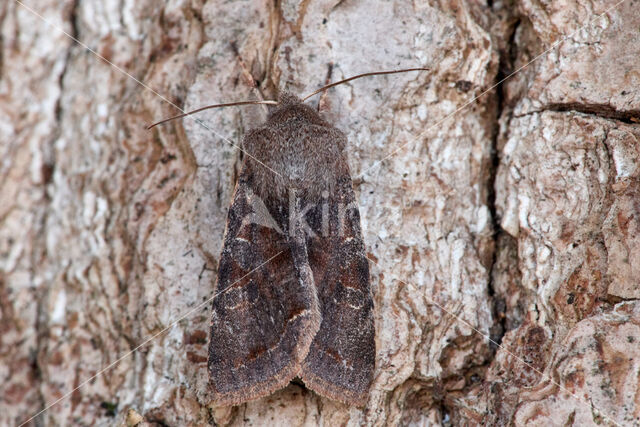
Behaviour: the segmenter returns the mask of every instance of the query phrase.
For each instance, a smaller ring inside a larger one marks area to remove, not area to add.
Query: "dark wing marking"
[[[255,188],[250,167],[246,163],[237,184],[232,204],[229,211],[223,249],[220,262],[216,296],[213,301],[208,365],[215,403],[219,405],[232,405],[267,395],[285,386],[298,372],[320,323],[318,306],[306,255],[305,243],[288,242],[282,230],[286,230],[288,217],[285,201],[267,203],[274,220],[256,218],[262,202],[254,193]],[[283,252],[263,266],[258,267],[279,252]]]
[[[375,337],[373,313],[373,303],[369,280],[369,268],[361,233],[360,218],[349,174],[340,179],[334,195],[328,199],[329,233],[324,236],[320,233],[308,238],[309,260],[313,272],[319,300],[322,318],[320,329],[313,340],[308,354],[303,364],[300,375],[307,386],[322,395],[341,402],[360,406],[366,403],[375,368]],[[316,211],[310,214],[308,222],[312,228],[318,230],[320,213]]]

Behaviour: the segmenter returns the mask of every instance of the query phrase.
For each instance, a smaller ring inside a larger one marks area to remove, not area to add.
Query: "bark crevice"
[[[640,110],[619,110],[609,105],[604,104],[582,103],[550,103],[541,108],[528,111],[524,113],[514,114],[514,117],[520,118],[536,114],[540,114],[546,112],[556,112],[560,113],[571,112],[583,114],[605,119],[618,121],[626,124],[637,125],[640,121]]]

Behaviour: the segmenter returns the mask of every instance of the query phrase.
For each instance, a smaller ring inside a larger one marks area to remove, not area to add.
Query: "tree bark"
[[[632,0],[615,7],[612,1],[561,0],[390,2],[364,1],[138,1],[40,0],[22,4],[11,0],[0,4],[0,424],[17,425],[42,411],[31,425],[367,425],[450,424],[549,425],[640,424],[638,374],[640,359],[640,114],[640,14]],[[366,408],[351,408],[316,395],[297,381],[268,397],[234,407],[212,406],[206,364],[210,312],[227,212],[242,159],[241,136],[265,119],[263,107],[215,109],[147,131],[146,124],[208,104],[255,99],[248,73],[269,97],[279,88],[303,96],[326,83],[364,72],[422,66],[431,71],[361,79],[330,90],[323,101],[323,114],[348,136],[347,152],[359,206],[375,298],[377,359],[375,379]]]

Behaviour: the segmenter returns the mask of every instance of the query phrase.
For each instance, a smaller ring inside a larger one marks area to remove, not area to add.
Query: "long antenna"
[[[260,101],[247,101],[227,103],[211,105],[200,108],[156,122],[148,126],[147,130],[164,123],[203,111],[204,110],[223,107],[246,105],[277,105],[278,101],[268,100],[264,100]],[[371,76],[393,74],[414,71],[429,71],[431,68],[407,68],[409,69],[404,69],[385,71],[364,73],[326,85],[303,98],[302,103],[313,96],[333,87],[359,78]]]
[[[279,103],[277,101],[265,100],[263,101],[247,101],[218,104],[206,106],[195,110],[171,117],[160,121],[148,126],[147,130],[151,129],[156,126],[167,122],[176,119],[180,118],[200,112],[207,109],[232,106],[247,105],[265,104],[272,105],[276,105]]]
[[[370,76],[391,74],[398,73],[413,71],[426,71],[431,70],[428,68],[410,68],[404,69],[385,71],[377,72],[371,72],[357,75],[343,80],[326,85],[303,98],[302,101],[304,102],[309,98],[330,88],[353,80],[364,77]]]

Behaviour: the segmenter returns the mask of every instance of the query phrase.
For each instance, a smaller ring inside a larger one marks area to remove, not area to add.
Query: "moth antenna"
[[[204,110],[208,109],[233,106],[248,105],[265,104],[272,105],[276,105],[279,103],[277,101],[267,100],[262,100],[260,101],[247,101],[227,103],[211,105],[207,106],[188,112],[165,119],[164,119],[146,127],[146,129],[149,130],[156,126],[167,122],[172,120],[177,119],[200,112]]]
[[[377,72],[372,72],[361,74],[336,82],[326,85],[303,98],[302,102],[306,101],[309,98],[330,88],[353,80],[364,77],[370,76],[391,74],[398,73],[414,71],[426,71],[431,70],[428,68],[410,68],[404,69],[385,71]]]

